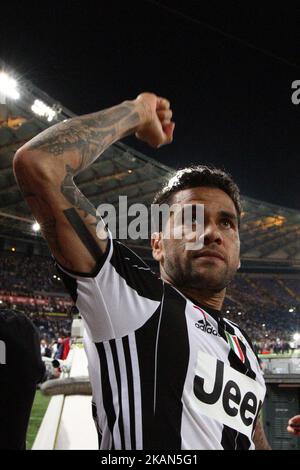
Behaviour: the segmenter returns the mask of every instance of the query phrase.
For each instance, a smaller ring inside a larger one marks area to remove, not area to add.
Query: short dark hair
[[[238,224],[240,227],[240,219],[242,211],[239,188],[232,178],[230,174],[222,170],[212,166],[202,165],[195,165],[178,170],[173,173],[161,190],[157,192],[153,200],[153,204],[172,204],[172,199],[174,194],[180,191],[201,186],[214,187],[223,190],[232,200],[236,209],[238,217]]]

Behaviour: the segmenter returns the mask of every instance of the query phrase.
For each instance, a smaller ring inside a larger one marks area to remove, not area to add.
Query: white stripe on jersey
[[[135,336],[134,332],[133,334],[128,335],[132,366],[133,374],[134,395],[135,407],[135,422],[136,450],[143,450],[143,442],[142,419],[141,391],[141,386],[139,366]]]
[[[241,332],[238,326],[229,320],[225,318],[224,317],[224,321],[230,324],[233,329],[234,329],[235,333],[235,334],[241,341],[245,346],[249,346],[247,348],[247,356],[250,362],[252,368],[256,375],[261,375],[262,373],[260,366],[257,360],[257,358],[255,354],[247,340]]]
[[[162,316],[162,311],[164,303],[164,293],[163,291],[163,295],[160,308],[160,312],[159,321],[156,338],[155,355],[155,367],[154,386],[154,396],[153,400],[154,408],[154,413],[155,415],[156,405],[156,400],[157,380],[157,373],[158,347],[158,341],[159,337],[161,320]]]

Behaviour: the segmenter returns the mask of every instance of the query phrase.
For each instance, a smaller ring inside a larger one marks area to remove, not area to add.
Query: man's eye
[[[221,223],[225,226],[225,227],[230,228],[234,226],[233,222],[229,219],[222,219]]]

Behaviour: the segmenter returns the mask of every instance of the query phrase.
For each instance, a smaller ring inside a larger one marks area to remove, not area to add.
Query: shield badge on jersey
[[[228,342],[231,348],[240,359],[244,364],[245,362],[245,357],[243,352],[239,343],[239,340],[237,336],[231,334],[226,331],[225,332],[227,339]]]

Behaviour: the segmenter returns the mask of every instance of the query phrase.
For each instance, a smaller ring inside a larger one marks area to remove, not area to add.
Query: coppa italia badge
[[[236,335],[232,335],[226,331],[225,332],[227,339],[228,342],[231,348],[240,359],[244,364],[245,362],[245,357],[243,352],[240,346],[238,338]]]

